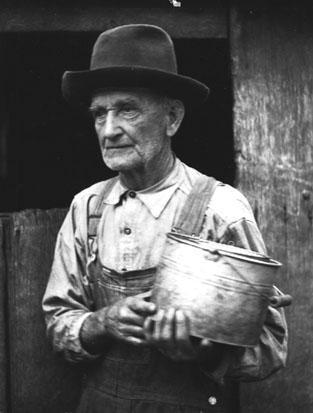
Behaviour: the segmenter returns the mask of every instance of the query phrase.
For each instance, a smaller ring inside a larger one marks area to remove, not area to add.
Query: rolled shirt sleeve
[[[81,239],[79,232],[80,225],[84,224],[76,221],[83,218],[84,211],[79,210],[79,204],[75,198],[58,234],[51,273],[43,299],[43,307],[47,328],[47,334],[53,345],[54,350],[62,353],[66,359],[72,362],[78,362],[85,359],[92,359],[96,357],[88,353],[82,348],[79,337],[81,325],[91,312],[93,305],[92,299],[86,274],[86,257],[85,246]]]
[[[213,374],[218,382],[223,376],[242,381],[251,381],[264,379],[285,366],[287,354],[287,341],[288,337],[287,326],[283,309],[276,309],[269,306],[258,344],[253,347],[229,347],[221,364]],[[266,248],[261,234],[255,221],[250,205],[244,196],[237,190],[227,185],[223,185],[215,191],[217,192],[208,208],[202,235],[217,242],[233,245],[266,254]]]

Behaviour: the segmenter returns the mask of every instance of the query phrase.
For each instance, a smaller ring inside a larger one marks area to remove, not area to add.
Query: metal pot
[[[152,294],[152,301],[156,303],[159,308],[168,309],[172,307],[183,310],[189,317],[191,321],[191,335],[198,337],[204,337],[217,342],[243,346],[253,346],[257,344],[265,318],[270,299],[273,294],[273,284],[276,273],[281,264],[266,256],[252,251],[176,233],[169,233],[167,237],[167,243],[160,263],[157,269],[155,285]]]

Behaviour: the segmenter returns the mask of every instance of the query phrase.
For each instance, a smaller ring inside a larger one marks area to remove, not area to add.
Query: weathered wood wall
[[[233,63],[234,95],[234,128],[238,170],[238,186],[250,199],[271,254],[285,264],[277,284],[294,296],[294,303],[287,311],[290,330],[288,365],[286,369],[264,382],[242,385],[241,397],[242,413],[272,412],[276,413],[313,412],[313,395],[312,391],[313,375],[313,279],[312,275],[313,261],[312,213],[313,197],[313,41],[312,10],[301,7],[292,9],[281,8],[277,11],[272,7],[267,10],[260,11],[238,8],[232,13],[231,28],[231,52]]]
[[[11,255],[6,257],[8,265],[8,302],[9,322],[10,398],[12,412],[17,413],[59,413],[72,411],[78,398],[80,377],[79,370],[67,365],[53,354],[45,336],[45,327],[41,307],[41,301],[46,285],[51,266],[56,235],[65,214],[65,210],[35,211],[28,211],[12,214],[11,232],[8,236],[11,240]]]
[[[5,256],[8,249],[7,243],[6,232],[8,226],[8,222],[7,218],[4,217],[0,218],[0,413],[7,413],[8,409],[8,398],[7,398],[9,389],[8,374],[8,359],[7,336],[7,309],[6,296],[7,274],[7,270]]]

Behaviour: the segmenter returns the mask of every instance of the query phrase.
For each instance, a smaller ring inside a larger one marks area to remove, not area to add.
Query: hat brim
[[[68,71],[64,73],[62,81],[62,91],[65,98],[70,104],[84,106],[88,106],[94,92],[102,88],[113,87],[121,88],[122,87],[143,87],[152,89],[167,96],[181,100],[187,105],[201,105],[207,100],[209,93],[209,88],[204,84],[190,77],[153,69],[134,66],[135,67],[121,67],[119,66],[94,70],[78,71]]]

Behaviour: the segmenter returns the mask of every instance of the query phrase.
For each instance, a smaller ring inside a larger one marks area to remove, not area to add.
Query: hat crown
[[[177,63],[173,43],[169,35],[162,29],[156,26],[143,24],[131,24],[104,31],[98,38],[94,46],[91,59],[90,69],[93,70],[116,67],[141,67],[159,70],[177,74]]]
[[[145,24],[131,24],[113,28],[102,33],[95,42],[91,58],[90,70],[76,71],[66,71],[63,76],[62,83],[63,96],[71,103],[84,106],[88,105],[94,92],[100,89],[130,87],[151,89],[170,97],[181,100],[187,104],[194,105],[202,103],[207,99],[209,90],[206,85],[190,77],[178,74],[176,58],[173,43],[169,35],[161,27]]]

